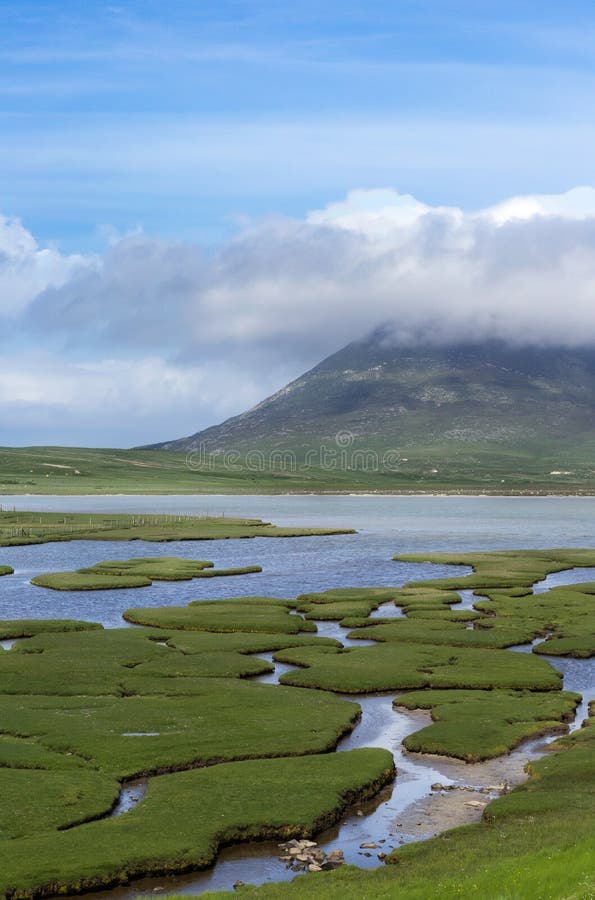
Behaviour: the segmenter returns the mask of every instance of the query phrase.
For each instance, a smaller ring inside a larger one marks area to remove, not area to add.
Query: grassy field
[[[293,528],[275,526],[257,519],[237,519],[225,517],[199,517],[182,515],[53,513],[45,512],[8,511],[0,509],[0,546],[13,546],[63,541],[80,540],[130,541],[139,540],[158,542],[265,537],[295,537],[333,534],[354,533],[351,529]]]
[[[27,494],[256,494],[369,491],[406,493],[431,492],[519,494],[595,494],[595,474],[590,455],[569,466],[572,474],[554,475],[549,473],[568,469],[556,456],[542,455],[537,447],[517,452],[498,446],[469,446],[463,455],[459,447],[436,443],[430,446],[411,447],[407,451],[407,463],[394,471],[345,465],[338,459],[335,465],[325,468],[304,464],[306,448],[298,449],[297,455],[287,463],[256,471],[241,463],[226,467],[219,461],[203,466],[196,457],[171,451],[103,449],[56,447],[0,448],[0,495]]]

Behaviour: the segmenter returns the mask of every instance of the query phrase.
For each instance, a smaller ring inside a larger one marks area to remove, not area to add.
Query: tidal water
[[[495,498],[426,496],[136,497],[2,497],[3,508],[97,512],[140,512],[257,517],[282,525],[356,528],[358,534],[308,538],[178,542],[163,544],[140,542],[72,542],[0,549],[0,562],[15,567],[15,575],[0,578],[0,618],[84,618],[112,627],[125,626],[120,613],[130,606],[182,605],[192,600],[251,595],[293,597],[300,593],[344,586],[399,586],[412,579],[431,578],[468,571],[459,567],[394,562],[395,553],[595,546],[595,498]],[[508,756],[477,765],[408,753],[402,749],[402,739],[429,721],[428,713],[393,710],[394,693],[352,698],[362,705],[362,722],[339,744],[339,751],[359,746],[388,747],[396,758],[397,781],[372,800],[360,805],[359,816],[352,809],[337,826],[317,838],[324,850],[342,848],[348,861],[366,867],[378,865],[377,851],[366,857],[359,844],[376,840],[384,852],[403,842],[420,839],[458,823],[466,797],[489,799],[489,795],[455,791],[442,796],[431,793],[431,784],[438,781],[477,792],[505,780],[515,783],[522,780],[524,763],[542,752],[544,740],[527,742]],[[217,567],[262,565],[262,574],[161,584],[139,589],[91,592],[56,592],[30,585],[30,578],[39,573],[79,568],[103,560],[165,554],[213,561]],[[181,877],[151,879],[97,895],[106,898],[131,898],[153,892],[197,894],[209,889],[230,888],[237,878],[252,883],[293,878],[278,859],[276,844],[259,843],[225,848],[212,870]],[[594,661],[549,659],[564,675],[564,687],[581,692],[585,701],[594,695]],[[595,581],[593,568],[557,573],[535,587],[537,591],[575,581]],[[144,798],[147,782],[127,784],[113,815],[125,814]],[[319,634],[337,637],[346,645],[366,646],[367,641],[349,642],[338,623],[319,623]],[[290,667],[277,664],[274,673],[258,678],[273,683]],[[465,590],[460,608],[470,608],[475,597]],[[583,702],[572,725],[579,726],[587,711]],[[465,810],[466,821],[481,817],[481,809]],[[376,615],[400,615],[399,609],[384,607]],[[460,804],[449,822],[447,805]],[[530,651],[530,644],[513,649]]]
[[[0,562],[14,567],[16,575],[0,578],[0,618],[66,617],[93,620],[112,628],[122,625],[121,611],[132,606],[155,606],[185,604],[191,600],[250,595],[293,597],[300,593],[344,586],[400,585],[412,579],[438,577],[461,569],[391,561],[397,553],[578,546],[587,547],[595,545],[595,498],[532,497],[528,498],[420,496],[312,496],[225,496],[1,497],[0,502],[5,509],[93,512],[180,513],[256,517],[282,525],[355,528],[358,534],[321,537],[156,543],[141,542],[70,542],[0,549]],[[219,567],[261,565],[264,572],[245,576],[157,584],[141,589],[92,592],[56,592],[28,584],[35,574],[80,568],[103,560],[158,555],[211,560]]]

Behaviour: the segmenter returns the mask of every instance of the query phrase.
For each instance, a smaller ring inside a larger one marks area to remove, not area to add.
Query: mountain
[[[365,453],[382,468],[385,453],[390,455],[390,470],[406,475],[473,472],[484,477],[536,473],[561,479],[578,474],[591,477],[595,468],[595,349],[507,345],[499,342],[470,343],[453,346],[393,346],[379,330],[364,339],[350,344],[245,413],[190,436],[154,445],[156,449],[200,452],[216,459],[228,451],[262,453],[272,469],[285,451],[294,454],[297,460],[324,466],[322,448],[338,457],[343,468],[365,468]]]

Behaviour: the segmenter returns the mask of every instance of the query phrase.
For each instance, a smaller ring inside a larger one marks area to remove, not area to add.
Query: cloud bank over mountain
[[[250,405],[328,353],[385,323],[398,343],[446,342],[498,338],[519,344],[595,345],[595,188],[580,187],[563,194],[515,197],[488,208],[471,212],[453,207],[433,207],[393,190],[356,190],[301,219],[273,217],[249,224],[214,254],[195,245],[136,234],[115,241],[102,256],[63,255],[55,248],[42,248],[20,223],[0,218],[0,317],[5,344],[0,379],[0,441],[14,444],[36,429],[56,441],[61,427],[69,433],[61,439],[90,444],[140,443],[216,421]],[[96,416],[112,405],[110,431],[102,433]]]

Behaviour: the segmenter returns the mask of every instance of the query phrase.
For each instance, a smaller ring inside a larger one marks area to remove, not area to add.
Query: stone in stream
[[[365,842],[361,844],[360,845],[360,849],[379,849],[379,845],[377,843],[373,842]]]
[[[294,839],[277,845],[282,852],[279,857],[280,861],[285,862],[288,868],[294,871],[308,871],[313,872],[335,868],[344,863],[343,851],[339,850],[331,851],[328,855],[313,841],[304,839],[300,840]]]

